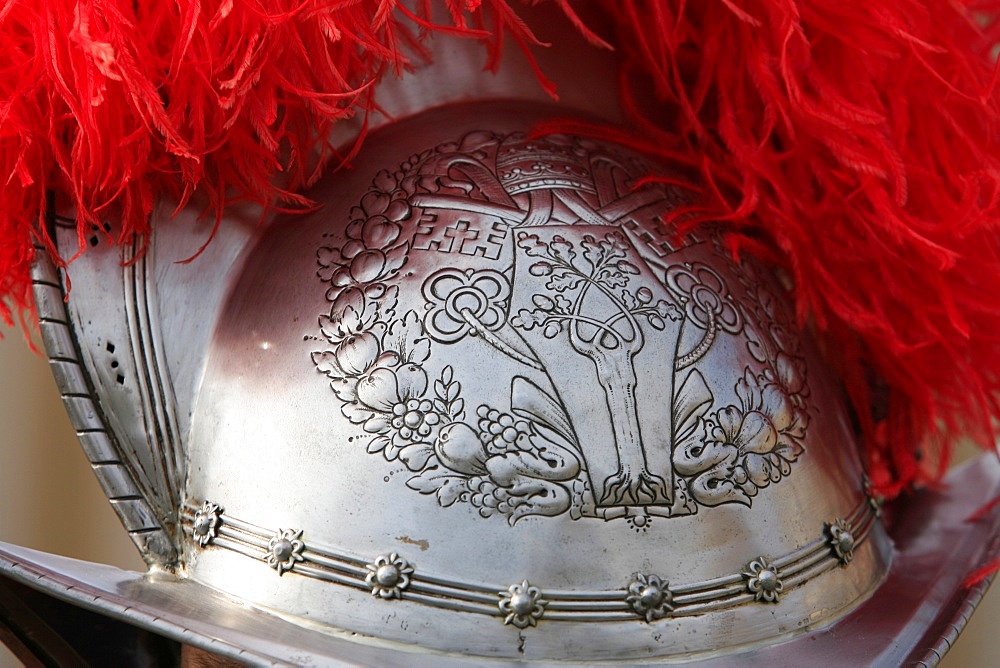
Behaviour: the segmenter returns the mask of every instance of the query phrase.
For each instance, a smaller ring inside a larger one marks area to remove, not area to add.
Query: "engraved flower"
[[[790,463],[796,461],[803,449],[799,442],[805,435],[807,415],[795,408],[789,398],[778,385],[757,377],[747,368],[743,378],[738,381],[735,389],[741,403],[740,407],[730,405],[721,409],[706,422],[707,434],[706,442],[720,451],[736,451],[738,466],[733,470],[732,479],[748,496],[753,496],[757,489],[779,481],[791,472]]]
[[[808,414],[794,403],[793,399],[780,384],[768,381],[766,376],[754,377],[748,368],[745,372],[744,378],[737,382],[736,391],[747,415],[759,416],[759,421],[766,422],[772,431],[767,432],[767,447],[746,448],[751,452],[760,455],[767,455],[768,463],[747,461],[747,470],[752,479],[764,480],[766,468],[776,467],[777,471],[771,471],[770,479],[775,482],[790,471],[786,462],[794,462],[803,451],[800,442],[805,436],[809,420]],[[756,482],[762,487],[767,483]]]
[[[358,381],[352,401],[343,405],[341,411],[347,419],[356,424],[361,424],[365,431],[378,437],[378,450],[385,448],[391,440],[393,446],[385,453],[390,461],[395,459],[396,448],[403,444],[415,441],[427,436],[441,420],[432,403],[423,397],[427,389],[427,373],[418,364],[404,364],[394,369],[376,367],[361,377]]]
[[[750,453],[766,454],[772,450],[777,440],[777,433],[767,416],[757,411],[752,411],[745,414],[739,407],[729,406],[719,410],[708,425],[709,429],[708,438],[710,442],[733,447],[741,454]]]
[[[783,302],[762,286],[763,279],[757,277],[752,264],[745,264],[741,266],[745,274],[740,279],[747,291],[744,307],[753,306],[754,317],[748,320],[746,331],[748,340],[747,345],[748,350],[757,361],[768,364],[775,361],[780,352],[792,353],[797,347],[796,329]],[[757,320],[756,325],[751,320]]]
[[[371,563],[366,565],[367,573],[366,582],[371,588],[372,595],[381,597],[383,599],[400,598],[401,592],[409,586],[414,569],[408,562],[393,552],[386,556],[381,554]]]
[[[338,300],[339,304],[332,306],[329,315],[320,316],[319,323],[323,335],[331,345],[333,349],[311,353],[318,370],[331,378],[334,391],[345,401],[353,401],[358,377],[378,366],[390,366],[398,363],[398,356],[394,351],[385,351],[382,342],[388,325],[378,321],[379,309],[378,304],[365,300],[358,291],[342,294],[350,298]]]
[[[747,564],[747,570],[741,574],[747,579],[747,588],[750,593],[754,594],[755,600],[775,603],[779,602],[779,596],[783,589],[783,585],[777,567],[769,563],[765,557],[759,557]]]
[[[672,593],[669,589],[668,582],[655,575],[636,574],[628,587],[626,601],[633,611],[645,618],[648,623],[669,615],[674,609]]]
[[[851,531],[848,523],[842,519],[837,518],[834,523],[826,525],[826,531],[828,538],[828,543],[842,566],[845,566],[852,561],[854,548],[856,544],[856,540]]]
[[[433,409],[431,400],[411,398],[394,405],[392,409],[393,416],[392,425],[403,439],[409,440],[429,436],[434,426],[440,422],[440,417]]]
[[[218,534],[218,528],[221,523],[220,516],[222,512],[222,508],[217,504],[205,501],[201,509],[196,511],[192,527],[192,533],[195,540],[201,547],[204,547],[214,540]]]
[[[323,335],[331,344],[336,345],[342,342],[347,338],[361,333],[368,330],[375,323],[377,314],[377,303],[366,300],[361,290],[351,289],[342,292],[331,305],[329,315],[320,317],[319,322]]]
[[[409,245],[405,239],[401,239],[402,221],[413,214],[403,192],[399,191],[394,176],[383,170],[374,180],[371,188],[363,197],[359,206],[353,207],[350,213],[351,218],[346,228],[346,239],[337,247],[322,247],[317,251],[318,277],[332,285],[327,298],[333,301],[345,291],[362,290],[366,296],[378,300],[387,290],[384,281],[396,273],[406,262]]]
[[[331,309],[329,316],[320,316],[319,322],[323,335],[334,347],[334,355],[337,366],[343,371],[343,375],[352,376],[359,375],[372,365],[382,352],[380,342],[385,333],[386,325],[377,321],[378,311],[377,304],[360,298],[357,302],[350,300],[339,308],[335,305]]]
[[[343,405],[342,412],[352,423],[363,424],[363,429],[370,434],[384,435],[393,430],[395,420],[399,420],[401,427],[406,427],[409,434],[420,434],[420,428],[437,423],[429,417],[431,406],[422,399],[428,385],[427,373],[418,365],[410,363],[402,365],[395,369],[377,367],[361,377],[356,386],[354,400]],[[398,426],[395,433],[407,440]]]
[[[428,386],[427,374],[419,365],[408,363],[395,369],[381,368],[368,375],[358,384],[358,399],[372,410],[390,414],[396,405],[412,399],[422,397]]]
[[[305,561],[302,555],[305,545],[301,538],[303,531],[288,529],[284,530],[280,529],[268,542],[268,551],[265,558],[269,566],[275,569],[281,575],[294,567],[295,563]]]
[[[806,373],[805,360],[800,357],[792,356],[782,351],[776,355],[772,367],[765,369],[764,377],[768,384],[775,384],[795,405],[800,407],[804,405],[804,398],[808,393],[806,382]]]
[[[428,303],[428,310],[424,318],[425,329],[433,339],[446,343],[458,342],[473,330],[470,319],[492,331],[504,326],[510,293],[510,283],[502,273],[491,270],[473,271],[448,268],[438,271],[424,284],[423,294]]]
[[[520,584],[511,585],[506,592],[499,592],[500,597],[499,606],[501,613],[505,614],[504,624],[511,624],[521,629],[531,626],[535,626],[544,613],[544,608],[548,602],[542,599],[540,588],[531,585],[525,580]]]
[[[678,265],[670,267],[666,276],[668,286],[680,299],[690,320],[703,329],[717,329],[736,334],[743,327],[743,320],[733,301],[726,285],[720,276],[706,265],[698,263],[687,265]]]

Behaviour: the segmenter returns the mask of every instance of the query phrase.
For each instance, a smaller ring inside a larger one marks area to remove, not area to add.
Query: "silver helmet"
[[[199,226],[161,225],[143,255],[126,258],[100,243],[72,266],[73,293],[65,306],[62,278],[40,261],[36,289],[46,346],[72,419],[104,489],[151,568],[147,575],[73,568],[56,558],[5,550],[5,572],[96,610],[193,645],[252,662],[392,664],[503,661],[771,660],[793,651],[802,661],[835,653],[848,664],[919,659],[943,646],[981,590],[953,597],[964,575],[990,557],[995,526],[956,527],[968,498],[923,498],[888,533],[857,457],[856,436],[839,386],[813,344],[794,327],[782,281],[750,260],[735,261],[709,227],[683,234],[668,222],[689,196],[677,187],[642,180],[671,169],[611,143],[565,134],[534,135],[532,128],[558,114],[615,114],[607,100],[590,100],[585,82],[568,85],[577,109],[552,108],[525,91],[520,64],[512,63],[485,91],[467,91],[461,64],[434,67],[382,97],[396,101],[395,120],[372,131],[351,168],[329,176],[310,194],[323,208],[302,218],[276,216],[254,229],[255,212],[234,216],[202,254]],[[963,474],[995,489],[1000,473],[984,464]],[[75,226],[56,231],[62,248],[77,243]],[[450,98],[450,106],[431,108],[420,96],[430,80],[435,104]],[[927,562],[951,551],[951,566],[929,567]]]

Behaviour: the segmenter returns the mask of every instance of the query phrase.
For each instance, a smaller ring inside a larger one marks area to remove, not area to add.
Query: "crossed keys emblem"
[[[702,262],[680,260],[700,239],[671,239],[658,225],[679,202],[679,194],[663,186],[631,187],[631,180],[648,168],[635,159],[569,136],[530,140],[518,135],[475,134],[412,157],[395,173],[381,172],[353,215],[342,247],[319,249],[320,278],[329,283],[330,314],[319,321],[332,350],[312,353],[318,370],[330,377],[344,416],[370,436],[368,451],[402,463],[415,474],[405,484],[446,506],[465,501],[485,516],[504,515],[511,523],[530,515],[615,518],[691,514],[701,505],[749,501],[758,489],[787,475],[805,430],[804,383],[786,388],[773,379],[798,372],[800,359],[771,341],[759,316],[751,324],[720,273]],[[748,369],[735,388],[741,402],[712,414],[717,399],[697,366],[722,334],[754,336],[747,348],[763,371]],[[469,357],[497,367],[479,369],[469,377]],[[505,381],[507,399],[498,395]]]

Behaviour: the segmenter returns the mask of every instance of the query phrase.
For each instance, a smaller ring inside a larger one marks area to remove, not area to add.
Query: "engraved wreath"
[[[753,275],[753,267],[729,263],[747,298],[737,303],[721,274],[703,263],[665,260],[661,266],[642,261],[635,248],[651,240],[629,228],[632,212],[655,201],[669,210],[677,194],[656,184],[633,190],[627,182],[650,171],[642,162],[579,139],[554,135],[540,140],[478,132],[411,157],[394,172],[381,171],[350,215],[344,239],[318,250],[318,276],[326,285],[330,310],[318,319],[325,348],[311,354],[317,370],[328,377],[342,414],[364,434],[368,452],[402,464],[413,474],[405,484],[446,507],[468,503],[484,517],[500,515],[512,524],[525,516],[626,517],[635,527],[645,527],[652,515],[677,516],[729,502],[748,505],[759,490],[786,477],[800,454],[809,422],[806,364],[776,299]],[[648,465],[650,451],[635,419],[636,359],[652,340],[695,343],[673,355],[674,384],[669,437],[671,475]],[[603,395],[612,423],[615,469],[600,473],[541,350],[547,346],[573,351],[593,367],[594,395]],[[467,339],[488,347],[525,369],[511,378],[508,400],[466,398],[462,380],[439,349]],[[731,383],[737,401],[719,406],[697,365],[721,336],[740,336],[752,361]],[[448,262],[422,277],[417,308],[400,308],[399,291],[415,252],[454,252],[495,261],[492,267],[464,267]]]

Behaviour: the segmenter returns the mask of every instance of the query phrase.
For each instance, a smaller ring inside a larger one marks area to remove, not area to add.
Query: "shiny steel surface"
[[[660,223],[684,197],[671,187],[631,185],[657,168],[621,148],[570,137],[529,140],[524,133],[553,112],[524,104],[493,103],[437,109],[373,132],[350,173],[337,174],[310,194],[328,205],[291,225],[278,219],[256,237],[221,310],[192,424],[187,498],[193,513],[206,501],[224,508],[218,542],[189,547],[185,561],[190,577],[260,605],[360,633],[444,651],[541,660],[624,659],[710,651],[764,641],[843,614],[872,591],[889,559],[881,529],[852,549],[866,503],[860,469],[835,388],[805,344],[793,338],[778,287],[751,265],[734,265],[710,235],[676,240]],[[794,588],[794,554],[815,544],[814,558],[836,565],[841,529],[847,549],[843,565]],[[379,584],[364,579],[379,569],[378,558],[396,570]]]
[[[889,572],[892,548],[869,500],[839,391],[809,343],[795,337],[779,283],[751,263],[733,263],[710,229],[682,239],[663,223],[686,194],[640,178],[669,172],[618,146],[570,136],[531,137],[536,123],[563,117],[616,119],[615,104],[608,60],[570,50],[552,53],[548,71],[562,74],[563,107],[544,103],[526,65],[514,54],[495,79],[481,77],[465,45],[435,42],[437,65],[382,89],[385,110],[352,166],[323,180],[310,195],[324,208],[295,220],[235,211],[203,254],[197,254],[212,226],[186,209],[175,224],[160,225],[139,262],[100,241],[70,268],[73,296],[63,309],[61,279],[40,263],[37,280],[42,327],[57,378],[94,469],[154,573],[145,577],[94,570],[86,579],[104,611],[226,654],[256,661],[406,663],[416,654],[541,661],[705,659],[732,652],[768,657],[765,647],[859,615]],[[56,219],[60,246],[72,255],[76,230]],[[8,552],[6,569],[20,579],[17,552]],[[970,563],[981,556],[970,543],[964,553]],[[343,125],[345,143],[358,126]],[[225,618],[233,637],[216,627]]]
[[[866,540],[875,523],[876,510],[865,500],[849,517],[824,527],[816,539],[792,553],[752,559],[741,572],[707,581],[692,583],[671,582],[654,574],[635,574],[625,588],[600,592],[543,590],[521,582],[502,591],[477,583],[448,582],[419,570],[395,552],[378,556],[366,562],[339,551],[302,541],[302,531],[266,529],[225,514],[217,504],[206,502],[201,508],[189,507],[183,513],[185,524],[200,547],[211,545],[266,562],[280,574],[293,570],[298,575],[366,591],[383,599],[405,598],[428,606],[496,617],[521,628],[538,625],[539,620],[602,622],[629,621],[638,618],[651,622],[668,617],[674,618],[700,615],[736,607],[752,601],[777,603],[785,593],[838,566],[845,567],[853,560],[854,550]]]
[[[998,517],[976,523],[967,523],[968,509],[978,503],[981,496],[1000,494],[1000,466],[986,455],[948,476],[946,492],[920,492],[907,506],[913,513],[894,525],[891,538],[906,549],[894,560],[894,570],[869,600],[835,625],[810,627],[788,641],[765,647],[745,648],[725,657],[704,658],[693,663],[705,666],[790,665],[917,665],[935,665],[936,658],[927,648],[942,652],[948,647],[940,640],[956,633],[987,585],[986,581],[966,590],[960,586],[965,575],[997,556]],[[484,659],[427,653],[419,648],[353,637],[295,623],[249,606],[235,605],[228,596],[190,581],[156,573],[132,573],[97,564],[87,563],[0,543],[0,575],[132,624],[253,665],[317,665],[448,666],[483,665]],[[489,661],[489,665],[510,665],[516,662]]]
[[[172,536],[176,530],[179,484],[186,476],[187,459],[185,449],[209,343],[233,270],[263,214],[257,207],[232,207],[219,227],[201,215],[197,203],[177,212],[175,202],[157,201],[153,217],[163,221],[145,246],[145,255],[136,263],[127,263],[136,249],[111,246],[102,230],[95,229],[85,240],[89,252],[73,261],[64,280],[52,267],[39,263],[36,292],[42,324],[57,380],[66,380],[67,410],[76,415],[87,383],[100,398],[90,417],[104,423],[101,429],[80,420],[77,427],[98,477],[114,476],[104,485],[110,497],[129,502],[115,505],[126,527],[143,529],[132,535],[147,562],[168,567],[177,566],[176,541],[150,541],[145,531],[157,526]],[[453,102],[498,98],[551,103],[535,79],[530,65],[516,49],[508,49],[499,70],[485,77],[480,69],[481,48],[470,40],[432,39],[425,45],[435,65],[418,67],[401,80],[389,78],[379,84],[380,113],[339,123],[334,141],[350,145],[363,127],[376,128],[427,109]],[[541,65],[551,73],[587,71],[588,77],[571,76],[560,82],[560,97],[568,106],[613,122],[620,118],[616,95],[594,95],[595,87],[613,91],[616,67],[610,54],[589,48],[572,28],[559,38],[568,48],[537,53]],[[75,256],[79,241],[70,210],[53,217],[57,241],[64,257]],[[567,28],[550,8],[539,8],[540,23],[560,33]],[[63,306],[63,288],[68,279],[75,286],[72,299]],[[120,468],[101,465],[119,461]]]

